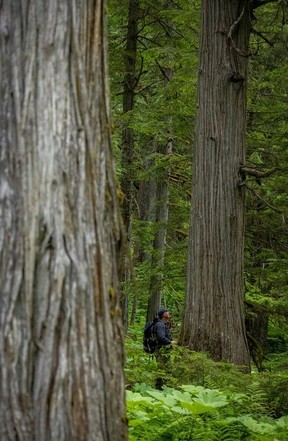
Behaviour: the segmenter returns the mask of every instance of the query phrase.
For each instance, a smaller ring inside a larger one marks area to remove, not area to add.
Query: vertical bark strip
[[[121,282],[129,281],[131,277],[131,245],[132,223],[133,196],[134,176],[133,168],[134,150],[134,131],[126,121],[123,124],[121,149],[122,153],[122,171],[121,188],[124,195],[122,210],[124,224],[127,237],[128,249],[128,254],[125,258],[121,278]],[[123,90],[123,115],[134,110],[135,96],[135,89],[137,81],[136,69],[137,61],[137,47],[138,29],[139,7],[139,0],[129,0],[127,24],[127,37],[125,52],[125,70]],[[128,293],[122,292],[121,299],[122,316],[125,331],[127,332],[128,326]]]
[[[110,124],[106,66],[105,3],[101,0],[60,0],[50,1],[2,0],[0,10],[0,88],[1,92],[0,125],[0,260],[0,441],[83,441],[119,441],[127,439],[124,397],[122,327],[118,297],[118,258],[121,242],[120,218],[116,196],[110,138]]]
[[[169,188],[168,184],[169,178],[169,170],[163,170],[155,180],[155,187],[154,213],[156,230],[154,234],[153,247],[153,254],[151,257],[151,264],[152,274],[150,278],[149,289],[149,294],[146,320],[151,321],[156,317],[161,305],[163,282],[163,269],[165,257],[165,251],[167,230],[167,226],[169,211]],[[172,140],[168,140],[167,145],[157,145],[157,153],[165,155],[172,154]]]
[[[183,332],[183,341],[195,350],[208,351],[216,360],[225,359],[240,365],[250,366],[244,323],[243,310],[244,300],[243,277],[244,211],[244,196],[238,185],[240,164],[244,163],[245,153],[247,59],[250,27],[248,5],[247,0],[202,0],[202,22],[199,75],[198,80],[198,105],[194,157],[189,263],[188,270],[187,301]]]

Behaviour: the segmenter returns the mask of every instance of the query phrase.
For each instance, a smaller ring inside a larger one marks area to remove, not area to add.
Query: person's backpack
[[[160,320],[156,318],[152,321],[154,322],[149,322],[145,325],[143,333],[143,350],[147,353],[151,354],[154,353],[157,347],[158,343],[157,338],[154,331],[155,329],[155,325]]]

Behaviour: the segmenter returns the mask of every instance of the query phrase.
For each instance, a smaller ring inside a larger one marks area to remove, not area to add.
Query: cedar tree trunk
[[[191,219],[186,307],[183,328],[183,343],[192,349],[198,351],[208,351],[215,360],[227,360],[250,369],[250,361],[244,323],[243,252],[244,236],[244,196],[240,186],[241,180],[239,169],[245,158],[247,59],[250,27],[248,5],[247,0],[203,0],[198,87],[198,104],[194,156]]]
[[[103,0],[2,0],[0,12],[0,89],[1,93],[0,126],[0,258],[0,441],[123,441],[127,439],[124,397],[122,328],[118,296],[118,257],[121,241],[120,219],[116,194],[110,142],[109,104],[106,81],[106,50],[104,7]]]

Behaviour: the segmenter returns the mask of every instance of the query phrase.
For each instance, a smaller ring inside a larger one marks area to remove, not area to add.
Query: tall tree
[[[130,228],[132,223],[130,246],[134,271],[132,283],[123,284],[123,291],[129,292],[130,299],[134,298],[131,320],[133,319],[139,293],[139,307],[146,307],[148,297],[154,297],[158,305],[162,290],[165,301],[169,301],[170,284],[175,285],[175,273],[177,269],[172,254],[174,249],[169,242],[175,235],[180,206],[182,214],[181,229],[184,221],[186,229],[189,202],[178,174],[185,164],[190,176],[189,162],[191,155],[189,146],[191,135],[191,108],[195,102],[195,79],[191,72],[196,67],[197,47],[196,43],[191,58],[191,45],[187,46],[188,37],[198,33],[191,24],[199,14],[193,0],[185,3],[185,8],[169,1],[157,0],[153,3],[145,1],[141,1],[137,16],[137,49],[136,72],[130,77],[133,85],[133,110],[122,113],[123,77],[129,70],[123,63],[125,52],[131,56],[136,52],[126,50],[127,23],[123,19],[118,3],[112,0],[110,13],[110,49],[113,107],[116,130],[114,136],[115,145],[121,145],[123,127],[133,131],[134,144],[132,161],[130,158],[130,169],[119,166],[125,174],[122,178],[123,186],[133,179],[133,207]],[[168,186],[175,198],[169,202],[169,217],[174,214],[172,230],[167,214],[167,202]],[[183,271],[184,264],[178,272],[177,278],[184,284]],[[173,154],[166,155],[167,145],[173,143]],[[119,148],[114,149],[120,163],[123,156]],[[149,310],[153,317],[158,307],[153,305]],[[163,259],[164,251],[170,253],[170,260]],[[173,174],[173,180],[167,179],[170,169]],[[179,253],[175,252],[177,262],[179,263]],[[181,254],[186,257],[186,253],[181,248]],[[165,236],[168,241],[165,247]],[[183,293],[183,287],[178,291]],[[155,284],[155,273],[157,280]]]
[[[121,225],[115,185],[110,140],[110,123],[106,63],[106,49],[105,0],[91,0],[19,1],[2,0],[1,8],[0,88],[1,92],[0,213],[0,397],[0,437],[2,441],[126,440],[127,436],[124,399],[122,330],[118,294],[118,260],[122,239]]]
[[[123,205],[123,214],[124,224],[127,236],[128,245],[127,254],[124,260],[123,270],[121,279],[124,282],[131,279],[131,239],[133,199],[134,175],[133,169],[134,147],[134,131],[126,121],[123,124],[121,149],[122,153],[122,164],[121,187],[124,196]],[[137,83],[136,65],[137,61],[137,48],[138,26],[138,19],[140,14],[139,7],[139,0],[129,0],[128,9],[127,31],[125,57],[125,69],[123,91],[123,111],[124,115],[128,112],[134,111],[135,90]],[[128,294],[122,290],[121,298],[122,316],[125,330],[127,330],[128,322]]]
[[[156,181],[156,203],[155,212],[156,230],[154,236],[153,244],[154,252],[152,256],[151,265],[152,270],[149,289],[149,296],[147,308],[147,320],[149,321],[156,317],[162,301],[163,279],[163,272],[164,266],[167,226],[169,210],[169,193],[168,188],[169,170],[165,169],[164,172],[158,174]],[[159,64],[158,60],[155,60],[164,78],[164,84],[168,84],[171,80],[173,76],[173,72],[171,68]],[[159,145],[157,148],[157,152],[163,155],[172,154],[173,145],[172,138],[167,140],[167,145]],[[170,126],[172,121],[172,116],[165,117],[165,120],[167,133],[169,133]],[[163,11],[170,9],[172,5],[170,0],[165,0],[163,4]],[[167,57],[167,61],[173,64],[171,55]],[[165,32],[171,39],[170,35],[165,28],[166,23],[164,22],[162,26],[164,25]],[[167,101],[169,100],[169,96],[167,96]],[[170,25],[172,29],[173,31],[173,26]]]
[[[191,222],[189,242],[189,254],[186,305],[183,329],[183,342],[194,350],[207,351],[217,360],[225,359],[250,369],[250,359],[244,324],[243,252],[244,238],[244,193],[240,185],[242,180],[241,166],[245,161],[246,98],[249,36],[250,30],[250,18],[249,3],[245,0],[202,0],[202,12],[199,71],[198,82],[198,107],[194,147]]]
[[[167,226],[169,206],[168,203],[169,196],[168,191],[168,186],[169,172],[164,168],[163,172],[157,175],[155,198],[155,214],[156,230],[154,234],[153,247],[153,254],[151,260],[151,269],[152,269],[149,288],[149,296],[147,308],[147,321],[150,321],[157,316],[157,312],[161,306],[163,282],[163,272],[165,253]],[[163,155],[172,154],[172,141],[169,140],[166,147],[162,146],[158,146],[158,152]]]

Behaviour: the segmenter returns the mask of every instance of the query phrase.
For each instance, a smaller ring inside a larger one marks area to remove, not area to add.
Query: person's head
[[[169,321],[171,315],[169,310],[164,308],[162,308],[158,311],[158,315],[159,319],[163,320],[164,321]]]

